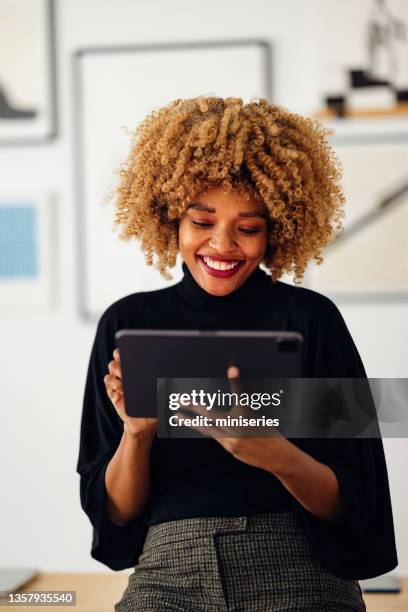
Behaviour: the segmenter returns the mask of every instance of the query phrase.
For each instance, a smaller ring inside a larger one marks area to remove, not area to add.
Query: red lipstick
[[[197,257],[201,263],[206,272],[213,277],[224,278],[230,277],[234,275],[244,264],[246,260],[239,260],[230,258],[226,258],[214,256],[207,256],[215,261],[219,261],[227,263],[235,261],[239,262],[235,267],[227,270],[219,270],[212,268],[206,264],[203,258],[203,255],[198,255]]]

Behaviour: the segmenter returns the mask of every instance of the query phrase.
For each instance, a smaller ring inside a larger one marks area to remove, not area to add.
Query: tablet
[[[133,417],[157,417],[157,379],[162,378],[226,379],[228,366],[233,365],[239,366],[241,378],[289,378],[302,376],[302,357],[303,337],[300,333],[292,331],[218,331],[184,330],[136,330],[124,329],[116,332],[115,337],[120,353],[125,403],[127,414]]]

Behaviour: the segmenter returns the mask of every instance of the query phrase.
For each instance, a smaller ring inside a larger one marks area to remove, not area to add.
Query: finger
[[[108,394],[110,400],[116,409],[118,409],[118,402],[124,397],[114,391],[110,391]]]
[[[190,402],[190,403],[179,406],[176,412],[176,414],[179,412],[183,412],[188,413],[189,411],[194,413],[195,414],[205,416],[210,416],[212,413],[212,411],[208,409],[206,405],[204,404],[194,404]]]
[[[206,411],[202,415],[208,417],[213,420],[205,424],[197,424],[185,425],[185,418],[190,420],[194,417],[195,411],[193,415],[181,407],[174,412],[174,414],[177,418],[179,423],[194,429],[206,435],[213,437],[218,436],[223,436],[228,435],[228,428],[221,425],[216,425],[216,415],[211,412]]]
[[[121,378],[121,371],[120,367],[118,363],[114,361],[110,361],[108,365],[108,369],[111,375]]]
[[[144,420],[149,423],[154,424],[158,424],[159,420],[157,417],[145,417]],[[140,418],[138,417],[137,416],[137,421],[140,422]]]
[[[190,420],[191,420],[191,417],[183,417],[180,413],[176,415],[178,420],[179,425],[184,425],[184,426],[197,431],[208,437],[212,437],[213,435],[212,427],[208,426],[192,425],[194,424],[187,424],[184,422],[186,418]]]
[[[210,437],[217,440],[228,440],[232,437],[235,435],[233,434],[226,436],[225,428],[219,426],[213,425],[209,425],[187,424],[184,421],[184,419],[192,417],[184,417],[179,414],[177,415],[179,424],[189,428],[197,431],[207,437]]]
[[[172,416],[175,415],[180,421],[185,418],[190,419],[194,418],[198,416],[206,417],[211,418],[212,414],[212,411],[207,410],[205,405],[200,404],[196,405],[190,402],[187,404],[179,405],[177,409],[172,411]]]
[[[113,352],[113,356],[115,360],[117,360],[120,364],[120,352],[118,348],[115,348]]]
[[[110,390],[116,390],[123,394],[123,385],[122,380],[114,376],[113,376],[107,374],[104,378],[104,382],[106,387]]]
[[[122,386],[119,386],[117,387],[115,382],[112,383],[108,383],[107,385],[108,395],[111,394],[115,393],[121,396],[123,396],[124,395]]]
[[[231,391],[239,396],[242,391],[242,385],[240,379],[240,372],[239,368],[235,365],[231,365],[227,371],[227,378],[228,376]]]
[[[179,408],[173,413],[177,414],[181,413],[185,416],[194,415],[200,416],[204,416],[215,419],[219,417],[222,418],[226,416],[226,411],[218,409],[214,407],[210,409],[204,404],[199,404],[197,405],[190,403],[189,404],[177,407]]]
[[[124,421],[128,415],[126,411],[124,397],[120,396],[113,399],[113,403],[116,410],[122,420]]]
[[[124,394],[123,387],[122,383],[121,383],[120,379],[115,379],[111,384],[111,386],[112,390],[121,394],[122,395]]]

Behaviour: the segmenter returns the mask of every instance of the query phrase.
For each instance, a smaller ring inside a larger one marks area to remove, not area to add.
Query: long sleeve
[[[319,519],[303,508],[297,500],[293,500],[293,508],[304,529],[307,538],[319,560],[329,570],[346,578],[363,579],[380,575],[395,568],[398,563],[387,469],[381,437],[365,438],[348,438],[304,439],[299,446],[333,470],[339,482],[342,515],[339,523],[334,525]],[[305,357],[306,377],[333,378],[367,378],[360,356],[342,316],[335,304],[326,298],[322,310],[315,319],[315,328],[307,345]]]
[[[109,518],[107,514],[105,479],[105,471],[121,440],[123,429],[123,423],[107,395],[103,379],[108,372],[108,362],[113,359],[115,324],[115,320],[108,309],[102,316],[99,322],[91,353],[86,380],[80,434],[80,444],[77,468],[80,478],[80,502],[92,525],[93,529],[91,556],[115,571],[134,566],[141,551],[147,530],[148,507],[140,516],[123,526],[117,526]]]

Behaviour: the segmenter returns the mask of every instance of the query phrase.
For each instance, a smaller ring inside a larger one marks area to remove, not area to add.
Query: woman
[[[120,355],[114,344],[114,332],[120,328],[283,330],[298,331],[304,335],[303,377],[366,377],[363,364],[339,310],[326,296],[299,286],[309,259],[322,261],[321,250],[333,237],[333,223],[340,229],[345,198],[338,183],[341,176],[338,163],[325,139],[327,131],[316,123],[263,100],[246,104],[235,98],[202,97],[176,101],[147,117],[139,126],[127,161],[120,172],[115,223],[123,225],[122,239],[140,238],[148,266],[154,264],[167,279],[180,251],[184,276],[180,282],[161,290],[131,294],[112,304],[100,318],[90,360],[85,391],[78,465],[82,505],[93,526],[92,556],[115,570],[136,566],[124,594],[114,610],[235,610],[360,611],[366,609],[357,580],[385,573],[397,565],[392,514],[385,459],[381,439],[302,439],[233,437],[166,439],[156,437],[157,419],[137,419],[126,415],[121,378]],[[295,286],[278,281],[284,272],[294,272]],[[231,381],[239,375],[239,367],[226,372]],[[258,266],[264,264],[271,276]]]

